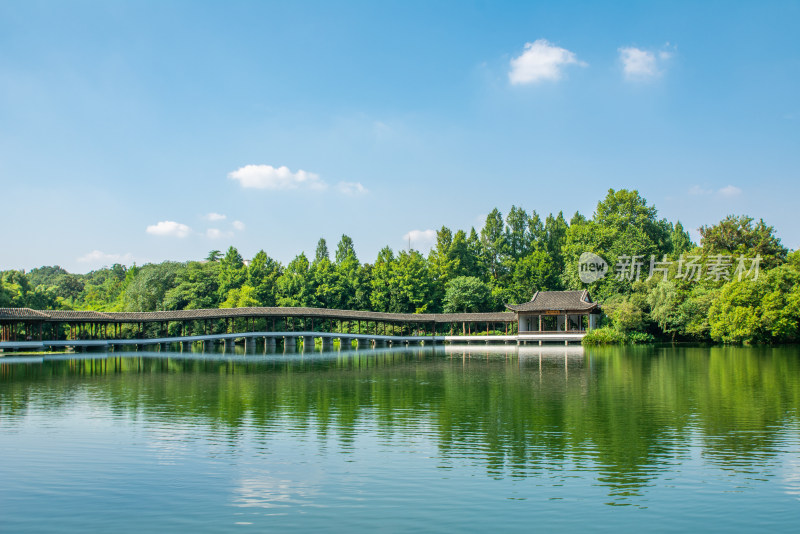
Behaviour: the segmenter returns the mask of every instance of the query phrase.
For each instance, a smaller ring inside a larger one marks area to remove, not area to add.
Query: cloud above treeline
[[[301,170],[293,173],[287,166],[275,167],[268,165],[247,165],[229,173],[228,177],[233,180],[238,181],[243,188],[249,188],[275,190],[285,190],[302,188],[315,189],[324,189],[328,187],[317,174]]]
[[[128,264],[133,262],[133,257],[131,253],[120,254],[112,253],[106,253],[99,250],[94,250],[76,259],[78,262],[96,265],[108,265],[117,263],[122,264]]]
[[[714,195],[729,198],[740,196],[743,190],[738,187],[733,185],[728,185],[718,189],[705,188],[698,185],[694,185],[689,190],[689,194],[693,196],[703,196]]]
[[[168,221],[161,221],[153,225],[147,226],[146,233],[153,235],[171,237],[184,238],[190,235],[192,231],[190,227],[182,223],[166,220]]]
[[[161,237],[185,238],[191,235],[196,235],[203,236],[209,239],[232,238],[238,230],[240,232],[246,230],[246,224],[239,220],[235,220],[230,223],[229,229],[223,229],[214,227],[208,228],[204,231],[200,231],[196,233],[188,225],[174,221],[161,221],[153,225],[147,226],[146,233]],[[211,213],[202,217],[203,219],[216,222],[221,222],[227,219],[227,216],[219,213]]]
[[[259,165],[246,165],[228,174],[228,178],[238,182],[242,188],[272,190],[272,191],[293,190],[323,191],[329,189],[329,184],[322,179],[318,174],[300,169],[294,172],[285,166],[275,167],[268,165],[261,164]],[[367,189],[359,182],[339,181],[335,186],[336,190],[346,195],[355,195],[367,193]]]
[[[403,236],[404,245],[416,250],[426,252],[431,249],[435,245],[437,238],[437,234],[436,230],[430,229],[424,230],[411,230]]]

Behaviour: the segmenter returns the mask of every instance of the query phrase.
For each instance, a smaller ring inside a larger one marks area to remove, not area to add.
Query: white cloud
[[[224,220],[228,217],[226,215],[212,212],[204,216],[205,219],[209,221],[219,221]]]
[[[731,185],[727,186],[722,188],[717,192],[721,195],[727,197],[731,197],[740,195],[743,191],[738,187]]]
[[[431,229],[425,230],[413,230],[407,233],[403,237],[404,243],[407,247],[410,241],[411,248],[422,251],[427,251],[431,249],[436,242],[437,236],[436,230]]]
[[[243,188],[249,188],[279,190],[285,190],[303,188],[321,190],[327,188],[327,184],[316,174],[301,170],[292,173],[286,165],[276,168],[269,165],[247,165],[228,174],[229,179],[237,180]]]
[[[508,76],[511,84],[523,84],[536,83],[544,80],[557,81],[562,77],[562,70],[564,66],[574,64],[585,67],[586,63],[578,60],[573,52],[554,45],[545,39],[539,39],[532,43],[526,43],[524,53],[510,61],[511,69]]]
[[[663,72],[663,64],[672,57],[672,53],[663,49],[657,53],[635,47],[621,47],[618,49],[620,62],[622,63],[623,71],[626,79],[630,81],[646,81],[659,77]]]
[[[693,185],[689,190],[689,194],[694,196],[712,194],[713,190],[702,188],[702,187],[698,185]]]
[[[716,195],[729,198],[740,195],[743,192],[740,188],[733,185],[729,185],[716,190],[705,188],[698,185],[694,185],[689,190],[689,194],[695,196],[708,196],[716,194]]]
[[[241,231],[245,230],[246,226],[242,221],[236,220],[235,222],[234,220],[232,224],[235,230]]]
[[[147,226],[146,231],[149,234],[160,236],[166,236],[184,238],[188,236],[191,232],[191,228],[184,224],[173,221],[161,221],[154,225]]]
[[[219,229],[215,228],[208,228],[205,234],[207,238],[212,239],[230,238],[233,237],[233,232],[227,231],[223,231]]]
[[[133,257],[131,253],[121,254],[109,254],[98,250],[94,250],[76,259],[81,263],[85,263],[103,265],[107,265],[117,263],[124,264],[133,263]]]
[[[360,183],[358,182],[347,182],[341,181],[336,186],[337,190],[346,195],[353,196],[365,194],[369,191]]]

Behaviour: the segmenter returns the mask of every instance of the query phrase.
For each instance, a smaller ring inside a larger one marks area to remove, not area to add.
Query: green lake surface
[[[342,353],[284,354],[117,353],[0,358],[0,532],[200,532],[533,531],[647,531],[797,532],[800,524],[800,348],[655,347],[651,348],[475,347],[365,350]]]

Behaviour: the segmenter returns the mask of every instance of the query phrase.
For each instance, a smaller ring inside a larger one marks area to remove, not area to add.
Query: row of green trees
[[[505,217],[495,208],[479,232],[441,228],[427,257],[416,250],[382,249],[372,264],[359,261],[351,237],[342,236],[332,257],[325,239],[320,239],[312,259],[302,252],[285,266],[260,250],[248,263],[233,246],[224,254],[214,249],[204,261],[170,262],[129,267],[116,265],[82,275],[72,274],[59,267],[42,267],[29,272],[5,271],[0,277],[0,307],[30,307],[40,309],[92,309],[104,311],[140,311],[257,306],[300,306],[414,313],[504,310],[504,304],[527,302],[536,291],[588,288],[595,299],[603,304],[606,326],[619,333],[646,332],[661,338],[720,341],[730,343],[790,342],[800,340],[800,257],[783,246],[771,226],[746,216],[729,216],[715,225],[700,227],[701,245],[694,244],[680,222],[668,222],[636,191],[610,189],[590,219],[577,212],[568,222],[561,212],[543,219],[536,213],[513,205]],[[585,252],[594,252],[608,261],[609,274],[587,285],[580,281],[579,258]],[[741,257],[746,257],[748,270],[742,278],[734,268]],[[652,260],[660,267],[654,276],[648,271]],[[692,277],[685,274],[690,263],[698,267]],[[711,266],[727,263],[727,273]]]

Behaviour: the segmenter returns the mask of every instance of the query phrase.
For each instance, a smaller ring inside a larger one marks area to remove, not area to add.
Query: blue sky
[[[432,229],[478,227],[494,206],[505,214],[512,204],[540,212],[591,213],[608,188],[635,188],[667,218],[694,229],[737,213],[765,219],[792,250],[800,246],[800,228],[795,218],[800,187],[800,2],[261,2],[59,2],[11,1],[0,4],[0,179],[2,187],[0,270],[58,264],[76,273],[116,263],[201,259],[211,250],[235,245],[246,258],[262,249],[285,264],[301,251],[311,255],[320,236],[333,248],[343,232],[353,237],[360,260],[372,262],[382,246],[414,247],[427,252]]]

